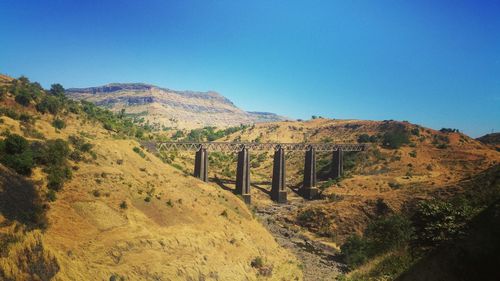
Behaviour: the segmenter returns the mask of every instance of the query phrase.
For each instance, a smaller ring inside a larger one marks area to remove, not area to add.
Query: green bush
[[[371,250],[375,254],[383,253],[396,248],[404,247],[410,240],[414,232],[410,220],[400,215],[394,215],[376,220],[369,224],[365,232],[365,235],[371,246]]]
[[[260,268],[264,266],[264,262],[262,258],[263,257],[257,256],[259,257],[256,257],[252,260],[250,265],[255,268]]]
[[[357,235],[354,235],[349,237],[345,243],[341,247],[341,254],[342,252],[344,262],[348,265],[348,267],[352,269],[364,263],[368,260],[369,256],[369,245],[367,240]]]
[[[65,122],[61,119],[57,118],[55,118],[52,123],[52,126],[56,128],[57,129],[62,129],[66,126]]]
[[[120,206],[121,209],[127,209],[128,207],[127,203],[124,201],[122,201],[119,206]]]
[[[7,136],[7,138],[3,141],[4,143],[4,152],[8,154],[20,154],[24,152],[29,149],[29,142],[23,137],[19,135],[15,134],[12,134]]]
[[[46,171],[48,174],[48,178],[47,176],[48,183],[47,185],[49,189],[57,191],[61,190],[63,186],[65,181],[71,178],[72,173],[70,168],[66,166],[50,166]]]
[[[395,249],[402,249],[406,247],[412,239],[414,231],[410,221],[405,217],[398,215],[392,215],[392,216],[380,218],[371,222],[365,231],[363,237],[355,235],[348,238],[346,242],[341,246],[341,250],[344,261],[351,269],[356,267],[366,262],[368,259]]]
[[[93,145],[87,142],[81,137],[73,135],[71,135],[68,139],[75,149],[76,149],[82,152],[90,152],[93,146]]]
[[[57,84],[51,84],[50,94],[54,96],[60,97],[64,97],[65,90],[63,86],[60,84],[55,83]]]
[[[466,222],[470,220],[476,211],[467,201],[463,200],[450,201],[432,200],[420,202],[417,206],[417,210],[412,219],[417,233],[416,244],[422,246],[436,246],[441,243],[451,241],[463,235],[466,226]]]
[[[366,143],[370,142],[370,136],[367,134],[363,134],[359,136],[357,140],[359,144],[360,143]]]
[[[51,202],[52,202],[56,201],[57,197],[56,192],[54,190],[50,189],[49,190],[47,193],[47,199]]]
[[[409,137],[407,132],[403,129],[398,129],[400,130],[395,130],[388,132],[386,132],[383,136],[383,146],[387,148],[393,149],[397,149],[401,147],[402,145],[410,143],[409,142]]]
[[[63,107],[64,107],[62,102],[59,98],[52,96],[46,96],[36,105],[36,109],[40,112],[42,113],[46,113],[48,112],[55,115],[59,113]]]
[[[33,155],[31,148],[30,150],[29,142],[23,137],[16,134],[11,134],[6,137],[6,139],[0,142],[0,161],[5,165],[11,168],[20,174],[25,175],[30,175],[31,171],[34,166]]]
[[[26,123],[34,123],[34,118],[30,115],[25,113],[21,113],[19,116],[19,120]]]
[[[21,92],[15,96],[15,101],[20,104],[24,106],[28,106],[30,103],[32,99],[32,98],[29,93],[28,93],[24,91]]]
[[[146,156],[144,152],[138,147],[134,147],[133,150],[134,152],[138,154],[143,158],[147,157]]]
[[[0,115],[4,115],[12,119],[17,120],[18,120],[20,116],[19,115],[16,110],[15,110],[11,108],[7,108],[3,107],[1,108],[0,109]]]

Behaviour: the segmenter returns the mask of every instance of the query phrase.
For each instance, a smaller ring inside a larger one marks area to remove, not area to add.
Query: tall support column
[[[274,155],[273,173],[272,180],[271,199],[279,203],[286,203],[287,199],[286,185],[285,156],[284,149],[279,145],[276,149]]]
[[[332,163],[331,170],[331,175],[332,179],[338,178],[342,176],[343,172],[343,152],[341,148],[339,148],[335,151],[333,151]]]
[[[208,181],[208,154],[206,149],[202,145],[198,151],[196,151],[195,160],[194,176],[199,179],[206,182]]]
[[[316,162],[315,147],[310,146],[306,152],[305,156],[304,173],[303,186],[301,192],[305,199],[314,199],[317,197],[318,191],[316,187]]]
[[[237,170],[236,187],[236,193],[242,196],[245,203],[249,204],[251,203],[250,186],[250,172],[249,157],[249,153],[248,148],[244,147],[238,154]]]

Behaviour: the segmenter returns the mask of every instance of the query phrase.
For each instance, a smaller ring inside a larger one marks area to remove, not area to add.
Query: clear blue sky
[[[97,0],[93,1],[59,0],[42,1],[2,0],[0,4],[0,72],[14,76],[25,75],[45,86],[57,82],[66,87],[94,86],[112,82],[144,82],[179,90],[215,90],[228,97],[245,110],[269,111],[295,118],[309,118],[313,114],[327,117],[383,120],[390,119],[405,120],[438,129],[442,127],[457,128],[473,136],[500,130],[500,1],[444,1],[428,0],[410,1],[398,0],[384,1],[234,1]]]

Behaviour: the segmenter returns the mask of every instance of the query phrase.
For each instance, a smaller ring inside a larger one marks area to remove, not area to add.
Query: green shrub
[[[11,108],[7,108],[4,107],[0,108],[0,115],[4,115],[12,119],[17,120],[19,119],[19,115],[16,110],[15,110]]]
[[[147,157],[146,156],[144,152],[138,147],[134,147],[133,150],[134,152],[138,154],[143,158]]]
[[[26,123],[34,123],[34,118],[30,115],[25,113],[21,113],[19,116],[19,120]]]
[[[56,128],[57,129],[62,129],[66,126],[65,122],[61,119],[57,118],[55,118],[52,123],[52,126]]]
[[[127,203],[124,201],[122,201],[119,206],[120,206],[121,209],[127,209],[128,207]]]
[[[264,266],[264,262],[262,257],[258,256],[259,257],[256,257],[252,260],[250,265],[255,268],[260,268]]]
[[[44,96],[42,99],[36,106],[37,111],[41,112],[42,113],[46,113],[48,112],[54,115],[58,114],[64,106],[63,102],[58,98],[53,96]]]
[[[63,86],[60,84],[55,83],[57,84],[51,84],[50,94],[54,96],[60,97],[64,97],[65,90]]]
[[[411,134],[416,136],[420,136],[420,129],[417,127],[416,127],[411,130]]]
[[[47,183],[48,188],[57,191],[61,190],[63,186],[65,181],[71,178],[72,174],[70,168],[65,166],[52,166],[45,170],[48,174],[47,181],[48,179],[48,185]]]
[[[8,154],[20,154],[24,152],[29,149],[29,142],[23,137],[19,135],[15,134],[12,134],[7,136],[7,138],[3,141],[4,143],[4,152]]]
[[[69,137],[70,144],[71,143],[74,147],[74,148],[82,152],[90,152],[93,146],[93,145],[87,142],[81,137],[73,135]]]
[[[401,147],[402,145],[410,143],[409,142],[409,138],[408,133],[403,129],[399,129],[401,130],[396,130],[388,132],[386,132],[383,136],[383,146],[387,148],[393,149],[397,149]]]
[[[30,103],[32,99],[31,95],[28,93],[24,91],[21,92],[15,96],[15,101],[20,104],[24,106],[28,106]]]
[[[355,235],[349,237],[345,243],[341,246],[341,250],[343,257],[345,263],[352,269],[366,262],[368,259],[395,249],[404,249],[409,243],[413,236],[414,230],[410,222],[407,218],[400,215],[392,215],[392,216],[380,218],[371,222],[365,231],[363,237]]]
[[[70,153],[70,149],[68,143],[60,138],[55,140],[50,140],[46,141],[45,150],[45,155],[43,155],[45,163],[49,163],[53,166],[61,166],[66,164],[66,161]]]
[[[49,190],[47,193],[47,199],[51,202],[52,202],[56,201],[57,197],[56,192],[54,190],[50,189]]]
[[[377,136],[371,135],[373,136],[369,136],[368,134],[363,134],[358,137],[358,142],[361,143],[373,142],[377,142]]]
[[[409,156],[413,158],[416,158],[417,154],[418,153],[414,150],[410,152],[409,151]]]
[[[12,155],[8,154],[3,156],[2,159],[2,163],[9,167],[13,169],[18,173],[24,175],[30,175],[34,166],[32,153],[29,150],[19,154]]]
[[[365,232],[365,235],[371,246],[371,251],[375,254],[383,253],[396,248],[400,248],[406,245],[410,240],[414,232],[411,222],[407,218],[400,215],[393,215],[388,217],[378,219],[369,224]]]
[[[440,132],[445,133],[456,133],[460,132],[459,129],[449,128],[444,128],[440,129]]]
[[[343,258],[344,262],[348,265],[348,267],[352,269],[364,263],[368,260],[369,256],[369,245],[367,240],[357,235],[351,235],[347,240],[341,247],[341,251]]]
[[[435,246],[441,243],[451,241],[463,235],[466,226],[466,222],[470,220],[476,211],[467,201],[463,200],[452,201],[430,200],[420,202],[417,206],[417,210],[413,218],[413,223],[414,223],[417,235],[415,242],[419,245],[424,246]]]
[[[11,134],[6,137],[6,139],[0,142],[0,161],[6,166],[11,168],[20,174],[25,175],[30,175],[31,171],[34,166],[33,155],[32,151],[29,146],[29,142],[23,137],[15,134]]]

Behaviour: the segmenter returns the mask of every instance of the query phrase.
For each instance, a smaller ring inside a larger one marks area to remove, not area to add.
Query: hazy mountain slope
[[[136,140],[124,138],[109,130],[105,130],[99,122],[89,119],[82,114],[63,112],[58,115],[67,125],[61,129],[54,128],[52,124],[55,118],[52,114],[39,114],[32,103],[25,107],[15,103],[10,93],[0,101],[0,106],[33,117],[33,124],[4,116],[0,116],[0,131],[3,139],[7,134],[19,134],[32,141],[43,141],[57,139],[67,140],[72,136],[78,136],[91,144],[95,158],[86,157],[79,161],[69,160],[73,176],[67,181],[54,202],[48,200],[47,178],[42,168],[35,168],[30,177],[23,177],[0,165],[0,242],[1,247],[0,268],[0,280],[34,280],[35,274],[45,280],[55,275],[54,280],[109,280],[113,276],[127,280],[257,280],[265,278],[271,280],[302,280],[302,274],[297,261],[291,254],[278,246],[271,235],[253,218],[251,213],[239,198],[215,185],[201,182],[164,163],[154,156],[137,148],[139,144]],[[26,227],[30,224],[19,217],[33,206],[45,209],[48,225],[45,231],[31,231]],[[262,266],[252,266],[251,261],[259,257],[264,261]],[[24,198],[28,207],[12,202]]]
[[[286,118],[271,113],[257,112],[246,112],[236,107],[230,100],[215,92],[176,91],[145,84],[134,83],[130,84],[120,84],[116,83],[98,87],[75,89],[69,89],[65,92],[74,99],[90,101],[98,105],[104,106],[114,111],[125,109],[126,113],[138,115],[153,124],[158,124],[162,127],[187,128],[195,128],[207,126],[215,126],[219,127],[234,126],[242,124],[252,124],[258,122],[265,122],[285,120]]]
[[[500,133],[489,133],[491,134],[487,134],[476,139],[479,141],[485,144],[489,145],[493,147],[498,151],[500,151]]]

